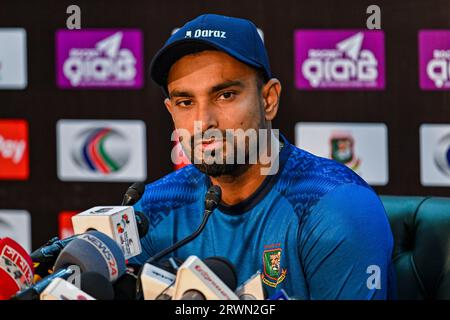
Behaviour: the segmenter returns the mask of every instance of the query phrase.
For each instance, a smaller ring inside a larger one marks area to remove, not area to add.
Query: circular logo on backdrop
[[[436,165],[441,172],[446,175],[450,176],[450,134],[448,134],[439,140],[439,141],[436,146],[434,154],[434,160]]]
[[[119,171],[125,166],[128,161],[130,152],[131,151],[127,139],[119,132],[113,129],[106,127],[101,127],[99,128],[93,128],[83,131],[76,138],[72,150],[72,156],[75,163],[81,168],[85,170],[106,175]]]

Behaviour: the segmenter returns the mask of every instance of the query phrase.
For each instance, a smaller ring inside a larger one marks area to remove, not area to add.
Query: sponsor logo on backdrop
[[[420,157],[421,161],[420,165],[421,169],[421,184],[425,186],[450,186],[450,124],[423,124],[420,128]]]
[[[340,132],[336,132],[331,136],[330,141],[331,159],[337,161],[346,165],[352,169],[352,170],[357,171],[361,163],[361,159],[356,156],[354,149],[354,140],[353,136],[349,133]]]
[[[24,210],[0,210],[0,238],[8,237],[19,243],[29,254],[31,251],[31,217],[29,212]]]
[[[144,122],[136,120],[59,120],[57,126],[58,154],[58,177],[64,181],[142,181],[146,179],[146,135]]]
[[[434,160],[435,164],[440,171],[445,175],[449,177],[450,177],[450,131],[449,133],[442,137],[437,143],[434,152]]]
[[[423,30],[419,32],[419,58],[420,64],[419,68],[420,72],[420,88],[426,90],[450,90],[450,30]]]
[[[25,29],[19,28],[0,28],[0,89],[24,89],[27,85],[27,61],[26,38],[26,33]]]
[[[81,132],[75,139],[72,148],[72,157],[74,162],[81,168],[87,171],[106,174],[119,171],[127,164],[131,151],[126,138],[121,132],[108,127],[98,127],[87,129]]]
[[[344,164],[348,167],[353,170],[367,182],[372,185],[386,185],[389,179],[388,170],[388,157],[387,128],[385,124],[379,123],[313,123],[301,122],[296,124],[296,146],[318,156],[329,158]]]
[[[84,29],[85,30],[58,30],[56,36],[57,66],[57,83],[60,88],[122,88],[137,89],[143,87],[142,31],[136,30]]]
[[[29,161],[28,126],[27,121],[19,119],[8,120],[0,120],[0,179],[7,180],[24,180],[28,179],[29,173]]]
[[[384,31],[332,30],[297,30],[294,35],[295,59],[295,83],[297,88],[309,90],[320,89],[361,89],[382,90],[385,86],[384,41]]]

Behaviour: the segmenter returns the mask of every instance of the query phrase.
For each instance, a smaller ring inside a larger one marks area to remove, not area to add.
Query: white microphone
[[[265,300],[266,296],[266,293],[263,286],[261,279],[261,272],[257,271],[253,276],[236,289],[235,293],[236,293],[240,300]]]
[[[126,259],[129,259],[140,254],[142,251],[134,207],[128,206],[97,206],[80,213],[72,217],[72,221],[75,234],[81,234],[91,230],[97,230],[107,235],[115,241],[120,247]]]
[[[60,278],[57,278],[52,281],[40,295],[40,300],[97,300],[85,292],[84,292],[74,285],[65,280]]]
[[[174,293],[174,285],[176,278],[174,274],[156,266],[151,264],[146,263],[143,267],[140,278],[142,291],[144,296],[144,300],[167,300],[171,299]]]
[[[179,268],[177,274],[174,291],[173,300],[239,300],[238,296],[223,282],[228,282],[231,287],[234,281],[234,290],[236,286],[236,276],[233,267],[228,263],[224,262],[225,259],[217,257],[213,258],[209,258],[211,262],[209,266],[213,265],[223,270],[216,270],[216,272],[222,274],[223,281],[202,261],[197,256],[190,256]]]

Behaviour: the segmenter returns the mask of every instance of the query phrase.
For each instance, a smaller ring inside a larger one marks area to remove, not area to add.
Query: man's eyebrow
[[[187,91],[182,91],[174,90],[170,92],[169,95],[170,98],[177,97],[193,97],[195,96],[191,93]]]
[[[216,85],[212,87],[209,91],[210,94],[214,93],[219,91],[233,86],[244,87],[245,87],[245,83],[239,80],[234,80],[232,81],[226,81],[222,83]],[[178,97],[190,97],[191,99],[195,95],[188,91],[184,91],[174,90],[169,93],[169,97],[171,98]]]
[[[236,86],[243,88],[245,86],[244,82],[243,82],[239,80],[235,80],[231,81],[227,81],[216,85],[210,89],[210,93],[214,93],[227,88],[229,87]]]

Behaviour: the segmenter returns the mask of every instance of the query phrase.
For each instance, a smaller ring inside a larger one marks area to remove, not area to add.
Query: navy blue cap
[[[249,20],[213,14],[204,14],[190,21],[172,35],[154,57],[151,63],[150,72],[152,79],[166,90],[167,80],[167,76],[171,66],[182,57],[188,54],[213,49],[222,51],[242,62],[252,67],[262,70],[267,80],[272,77],[267,53],[262,39],[258,33],[256,26]]]

